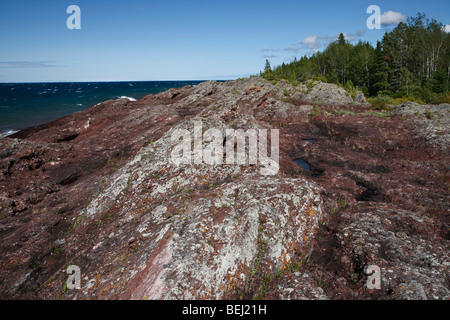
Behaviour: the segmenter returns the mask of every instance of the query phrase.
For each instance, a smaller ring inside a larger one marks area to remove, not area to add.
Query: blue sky
[[[107,1],[91,0],[26,0],[18,1],[0,0],[0,82],[81,81],[111,81],[232,79],[258,73],[264,66],[265,58],[275,65],[323,48],[342,31],[351,41],[365,40],[374,43],[396,25],[383,25],[382,30],[367,30],[367,7],[372,4],[378,5],[383,13],[391,11],[399,16],[416,16],[417,12],[424,12],[428,18],[434,18],[444,24],[450,24],[450,0],[407,1],[351,0],[344,1],[256,0],[210,0],[206,1],[150,0]],[[81,7],[81,30],[70,30],[66,27],[67,7],[72,4]]]

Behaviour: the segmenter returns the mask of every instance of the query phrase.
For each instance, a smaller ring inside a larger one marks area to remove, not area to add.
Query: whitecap
[[[6,137],[11,135],[19,131],[17,130],[9,130],[3,133],[0,133],[1,138],[2,137]]]
[[[120,96],[119,99],[121,99],[125,98],[131,101],[138,101],[136,99],[131,97],[125,96]]]

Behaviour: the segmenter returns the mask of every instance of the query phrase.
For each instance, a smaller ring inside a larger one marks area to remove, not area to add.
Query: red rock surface
[[[441,299],[449,296],[449,158],[447,149],[448,125],[426,117],[424,113],[408,113],[402,107],[388,112],[374,111],[370,105],[356,103],[335,85],[293,86],[283,82],[272,84],[258,77],[221,83],[206,82],[194,87],[176,88],[132,102],[126,99],[107,101],[89,109],[34,128],[26,129],[0,141],[0,297],[4,299],[218,299],[233,298],[308,299]],[[274,176],[261,176],[260,165],[188,165],[177,167],[170,163],[169,155],[175,144],[170,138],[175,128],[192,129],[192,120],[201,120],[204,128],[280,129],[280,172]],[[367,289],[364,269],[370,265],[378,265],[381,271],[381,290]],[[81,268],[81,290],[67,289],[65,269],[73,264]],[[441,105],[432,110],[448,119],[449,105]],[[306,161],[311,168],[307,171],[296,163],[297,158]],[[413,106],[419,110],[431,107]]]

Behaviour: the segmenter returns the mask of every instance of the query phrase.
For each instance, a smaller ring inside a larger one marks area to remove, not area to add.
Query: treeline
[[[376,48],[367,42],[360,41],[355,45],[350,44],[342,34],[322,52],[318,52],[309,57],[305,56],[288,64],[283,64],[272,69],[267,59],[264,71],[259,74],[269,80],[282,79],[293,81],[304,81],[310,79],[315,79],[343,85],[348,88],[358,87],[367,96],[377,96],[404,97],[429,103],[450,102],[449,86],[450,74],[450,33],[445,32],[443,24],[434,20],[427,19],[424,14],[418,14],[417,17],[409,17],[405,23],[401,22],[391,32],[386,32],[381,41],[377,41]]]

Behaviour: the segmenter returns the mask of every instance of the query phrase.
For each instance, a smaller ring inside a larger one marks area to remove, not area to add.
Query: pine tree
[[[267,72],[268,72],[272,71],[270,63],[268,59],[266,59],[264,71]]]
[[[346,43],[345,37],[343,33],[340,33],[338,37],[338,38],[337,42],[342,45]]]
[[[316,77],[322,77],[326,81],[350,86],[350,83],[372,96],[379,94],[389,94],[395,96],[410,96],[434,103],[438,101],[448,101],[448,94],[450,87],[450,33],[443,31],[443,24],[436,21],[427,19],[424,14],[419,13],[416,17],[408,18],[406,23],[399,23],[393,30],[386,32],[381,41],[377,41],[376,49],[366,41],[353,45],[346,40],[343,33],[339,34],[337,40],[329,44],[324,51],[315,53],[311,56],[304,56],[287,64],[285,63],[272,69],[267,59],[264,71],[260,73],[267,79],[271,80],[280,78],[303,81]]]
[[[375,51],[376,59],[374,70],[373,83],[371,93],[373,95],[377,94],[380,91],[386,91],[389,86],[388,78],[389,68],[387,61],[388,57],[384,55],[381,42],[377,41],[376,52]]]

